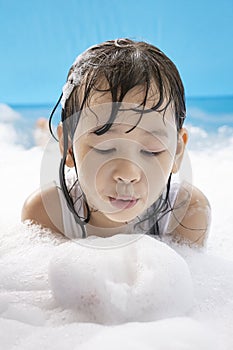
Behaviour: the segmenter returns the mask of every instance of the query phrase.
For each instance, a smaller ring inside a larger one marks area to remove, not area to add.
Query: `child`
[[[34,193],[26,200],[22,212],[22,220],[28,220],[63,234],[69,238],[84,238],[91,235],[106,237],[119,233],[131,233],[140,232],[160,237],[164,234],[169,234],[176,240],[203,245],[206,239],[210,223],[210,206],[204,194],[189,183],[172,184],[171,179],[173,173],[177,173],[180,167],[188,137],[187,131],[183,126],[186,114],[183,85],[177,69],[170,59],[156,47],[145,42],[138,42],[127,39],[117,39],[91,47],[78,57],[70,69],[67,81],[57,105],[61,100],[62,108],[61,122],[57,129],[60,149],[62,156],[60,167],[60,186],[55,183],[47,188]]]

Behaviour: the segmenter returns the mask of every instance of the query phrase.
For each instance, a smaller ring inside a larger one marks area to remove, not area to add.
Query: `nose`
[[[119,162],[118,161],[115,168],[113,172],[113,179],[118,183],[122,183],[126,184],[135,183],[139,182],[141,177],[141,169],[135,164],[129,161],[123,160]]]

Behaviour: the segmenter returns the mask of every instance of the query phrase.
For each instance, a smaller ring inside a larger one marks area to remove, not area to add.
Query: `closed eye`
[[[115,151],[117,150],[115,148],[107,149],[98,149],[93,147],[93,150],[100,154],[108,154]],[[149,151],[145,150],[141,150],[141,153],[148,156],[157,156],[164,152],[165,150],[160,151],[156,152]]]
[[[165,150],[160,151],[156,152],[149,151],[143,150],[141,150],[142,153],[148,156],[157,156],[163,153]]]
[[[115,148],[109,149],[104,150],[103,148],[103,150],[99,149],[93,147],[94,150],[98,153],[102,154],[106,154],[111,153],[111,152],[117,150]]]

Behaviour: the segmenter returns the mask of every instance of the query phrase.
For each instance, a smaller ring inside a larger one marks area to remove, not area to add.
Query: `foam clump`
[[[114,324],[132,321],[150,321],[164,318],[184,315],[193,306],[193,296],[192,281],[188,266],[182,257],[165,244],[149,236],[120,234],[109,238],[91,237],[84,240],[69,241],[57,247],[49,266],[49,281],[54,296],[60,307],[76,309],[81,321]]]

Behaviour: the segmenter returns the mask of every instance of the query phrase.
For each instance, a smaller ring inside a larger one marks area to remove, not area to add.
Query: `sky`
[[[137,40],[145,40],[157,46],[171,58],[179,69],[188,97],[233,95],[233,4],[233,0],[223,0],[219,1],[209,0],[146,0],[142,1],[128,0],[42,0],[38,1],[28,0],[0,0],[0,103],[5,103],[13,105],[28,104],[43,104],[56,102],[64,85],[68,71],[76,56],[90,46],[107,40],[122,37],[127,37]]]

